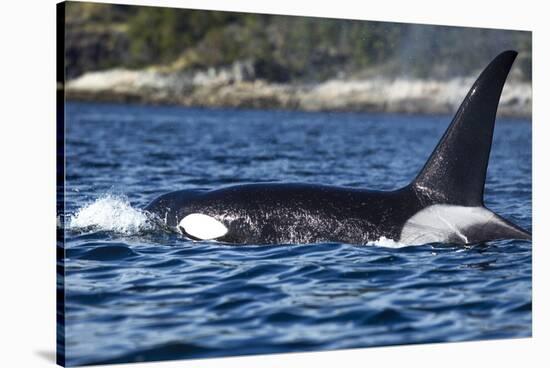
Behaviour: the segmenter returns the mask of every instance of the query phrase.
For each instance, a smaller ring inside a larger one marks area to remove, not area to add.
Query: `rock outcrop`
[[[117,69],[86,73],[79,77],[68,81],[65,86],[67,98],[81,100],[138,102],[156,104],[177,104],[187,106],[260,108],[293,109],[312,111],[360,111],[435,114],[453,114],[473,82],[475,78],[453,78],[446,81],[403,78],[334,79],[315,84],[270,82],[257,77],[257,68],[252,61],[240,61],[226,67],[176,72],[166,72],[153,68],[139,70]],[[511,80],[505,86],[499,107],[499,115],[530,117],[532,96],[531,83]]]

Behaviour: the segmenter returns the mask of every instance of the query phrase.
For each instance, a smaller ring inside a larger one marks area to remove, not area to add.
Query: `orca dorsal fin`
[[[466,206],[483,206],[484,187],[497,109],[501,93],[509,71],[517,55],[516,51],[505,51],[498,55],[483,71],[473,85],[460,106],[452,122],[421,171],[411,184],[414,189],[425,204],[434,203],[439,203]]]

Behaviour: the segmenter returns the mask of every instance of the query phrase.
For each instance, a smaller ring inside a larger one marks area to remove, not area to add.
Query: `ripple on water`
[[[139,254],[134,251],[126,245],[109,245],[103,246],[96,247],[77,256],[76,259],[91,260],[107,261],[114,260],[123,260],[128,258],[137,256]]]

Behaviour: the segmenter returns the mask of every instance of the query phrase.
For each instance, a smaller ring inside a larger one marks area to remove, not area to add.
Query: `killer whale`
[[[500,54],[484,69],[467,94],[446,131],[422,169],[409,185],[393,191],[376,191],[355,188],[294,183],[262,183],[237,185],[209,190],[182,190],[161,195],[146,206],[145,210],[153,214],[165,224],[193,240],[212,240],[232,244],[271,244],[335,242],[364,244],[384,238],[411,245],[439,242],[462,244],[471,244],[501,239],[531,239],[530,233],[486,208],[483,200],[486,175],[499,99],[508,74],[518,53],[510,50]]]

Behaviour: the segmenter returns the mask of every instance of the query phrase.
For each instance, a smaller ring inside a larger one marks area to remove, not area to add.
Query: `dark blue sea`
[[[523,241],[500,241],[466,247],[447,244],[408,246],[382,241],[362,246],[334,243],[309,245],[231,246],[207,241],[193,242],[155,226],[141,209],[155,197],[166,192],[188,188],[206,188],[253,182],[305,182],[388,190],[406,185],[419,171],[452,118],[448,116],[418,116],[358,113],[316,113],[250,110],[221,110],[80,103],[66,104],[66,202],[65,231],[66,361],[68,365],[200,358],[252,354],[311,351],[393,345],[529,337],[532,332],[532,243]],[[485,194],[487,207],[531,231],[531,124],[529,120],[498,119],[496,128]]]

